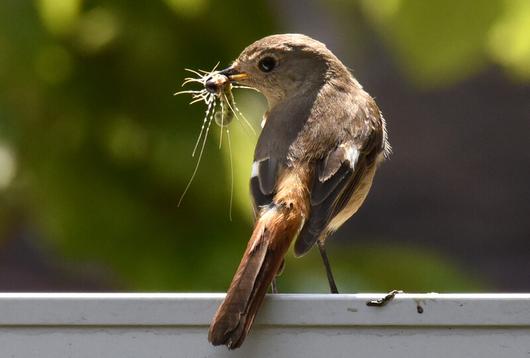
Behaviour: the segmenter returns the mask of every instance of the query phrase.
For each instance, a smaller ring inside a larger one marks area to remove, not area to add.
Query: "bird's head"
[[[302,34],[282,34],[265,37],[246,47],[230,67],[220,72],[229,78],[230,82],[255,88],[267,98],[270,107],[289,98],[306,94],[311,90],[318,90],[326,80],[338,70],[348,72],[337,58],[320,42]]]

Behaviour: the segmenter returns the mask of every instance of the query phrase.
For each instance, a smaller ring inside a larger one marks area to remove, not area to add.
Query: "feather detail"
[[[295,183],[300,184],[300,178],[296,175],[287,175],[282,182],[287,185],[283,190],[281,184],[279,192],[275,197],[274,204],[263,209],[254,229],[242,259],[223,302],[218,309],[211,323],[208,338],[213,345],[226,345],[230,349],[238,348],[243,342],[251,327],[257,312],[273,279],[282,268],[285,255],[292,241],[298,234],[304,222],[307,212],[308,205],[307,190],[300,190],[301,185],[291,186]],[[290,185],[293,190],[287,190]]]

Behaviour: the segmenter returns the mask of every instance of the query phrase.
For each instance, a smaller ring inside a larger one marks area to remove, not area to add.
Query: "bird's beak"
[[[235,82],[247,79],[249,76],[248,74],[239,70],[235,66],[231,66],[231,67],[225,69],[219,72],[221,74],[227,77],[231,82]]]

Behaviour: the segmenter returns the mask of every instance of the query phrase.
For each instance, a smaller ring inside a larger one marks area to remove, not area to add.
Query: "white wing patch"
[[[325,160],[323,170],[319,174],[319,179],[322,183],[326,181],[336,174],[344,162],[348,161],[349,166],[353,170],[357,163],[360,154],[356,147],[351,143],[343,143],[336,148],[333,152],[331,152]]]
[[[359,156],[359,151],[352,145],[348,145],[350,146],[346,146],[345,151],[346,149],[346,159],[349,161],[350,165],[351,168],[354,169],[357,163]]]
[[[259,172],[259,161],[255,161],[254,163],[253,161],[251,173],[251,178],[256,177],[258,176]]]

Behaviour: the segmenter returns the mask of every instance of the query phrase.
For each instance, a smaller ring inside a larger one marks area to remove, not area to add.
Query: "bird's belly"
[[[363,203],[366,198],[371,187],[372,183],[377,167],[377,165],[372,165],[368,170],[359,185],[342,211],[337,214],[329,223],[327,229],[328,232],[334,232],[346,221],[354,214],[355,214]]]

